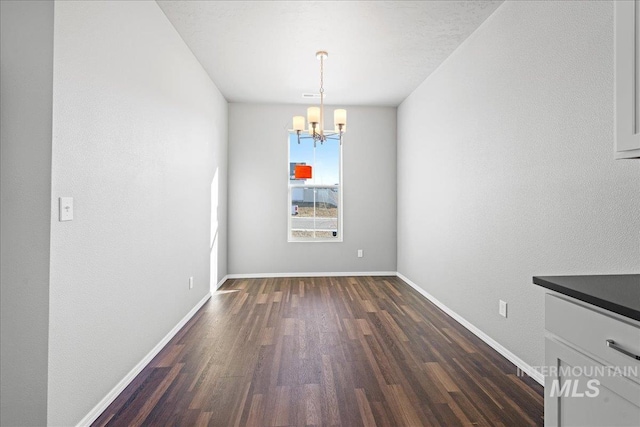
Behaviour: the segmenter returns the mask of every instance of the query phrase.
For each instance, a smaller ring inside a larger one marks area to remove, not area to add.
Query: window
[[[342,166],[342,148],[339,140],[327,140],[323,144],[317,143],[315,147],[313,140],[307,138],[298,140],[296,133],[290,133],[288,138],[289,156],[288,213],[288,242],[307,241],[338,242],[342,241],[342,188],[341,184]]]

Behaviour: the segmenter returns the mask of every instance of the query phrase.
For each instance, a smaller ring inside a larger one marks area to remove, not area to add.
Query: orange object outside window
[[[295,179],[311,179],[312,177],[312,166],[306,165],[297,165],[296,164],[294,173],[295,175]]]

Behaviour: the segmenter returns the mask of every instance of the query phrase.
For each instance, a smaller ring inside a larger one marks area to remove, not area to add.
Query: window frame
[[[343,202],[344,187],[343,180],[343,149],[341,141],[337,141],[339,150],[339,181],[338,185],[315,184],[292,184],[289,173],[289,166],[291,163],[291,137],[296,132],[289,131],[287,134],[287,198],[287,243],[341,243],[344,241]],[[292,188],[336,188],[338,191],[338,225],[337,230],[338,236],[334,238],[302,237],[292,237],[292,220],[293,216],[291,212],[292,206]],[[314,146],[314,150],[322,148]],[[308,143],[312,143],[312,141],[302,141]]]

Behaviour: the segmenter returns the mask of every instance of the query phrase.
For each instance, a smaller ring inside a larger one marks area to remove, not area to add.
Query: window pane
[[[312,139],[302,137],[298,145],[298,139],[296,134],[290,134],[289,141],[290,155],[289,153],[290,169],[290,179],[294,179],[294,164],[302,164],[312,166],[312,178],[296,182],[300,183],[322,185],[335,185],[339,184],[340,176],[339,172],[340,166],[340,145],[338,140],[330,140],[326,141],[322,144],[318,143],[315,151]]]
[[[293,241],[333,240],[342,241],[342,233],[340,197],[340,182],[341,148],[339,140],[328,140],[321,144],[317,141],[316,146],[308,134],[302,133],[299,141],[297,134],[289,134],[289,196],[290,204],[289,239]]]
[[[298,238],[325,238],[330,239],[339,238],[338,234],[339,202],[339,190],[336,188],[321,188],[297,187],[291,189],[291,237]]]

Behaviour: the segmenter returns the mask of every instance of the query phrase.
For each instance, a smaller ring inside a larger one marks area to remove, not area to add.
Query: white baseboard
[[[291,277],[336,277],[359,276],[395,276],[398,274],[394,271],[376,271],[374,272],[301,272],[279,273],[261,273],[239,274],[228,274],[225,278],[232,279],[268,278]]]
[[[107,408],[118,396],[152,360],[166,345],[180,330],[211,297],[210,291],[203,299],[199,301],[157,345],[129,372],[76,426],[78,427],[90,426]]]
[[[229,275],[225,275],[217,284],[216,286],[216,290],[217,290],[230,278]]]
[[[443,311],[483,341],[516,366],[540,384],[544,386],[544,377],[541,372],[537,371],[532,367],[500,344],[485,333],[452,310],[402,274],[398,272],[397,276],[406,283]]]

